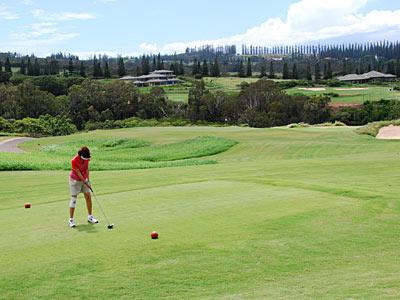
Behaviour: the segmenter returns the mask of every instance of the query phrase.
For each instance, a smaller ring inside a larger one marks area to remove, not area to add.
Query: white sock
[[[93,215],[88,215],[88,219],[94,218],[93,217]]]
[[[72,218],[70,218],[69,221],[73,222],[74,219]]]

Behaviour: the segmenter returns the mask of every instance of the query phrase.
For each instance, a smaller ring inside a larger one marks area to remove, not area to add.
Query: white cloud
[[[0,17],[5,19],[8,20],[20,19],[19,15],[9,11],[10,10],[6,7],[0,7]]]
[[[48,38],[44,39],[31,39],[19,40],[14,42],[6,43],[3,44],[3,48],[7,48],[8,46],[8,49],[12,48],[18,50],[16,51],[21,51],[22,49],[25,53],[26,51],[26,47],[39,47],[45,46],[52,45],[56,43],[68,40],[73,38],[79,36],[79,33],[71,33],[67,34],[57,33]]]
[[[364,15],[357,12],[369,1],[367,0],[338,0],[332,1],[310,0],[302,0],[293,4],[288,8],[287,17],[285,21],[278,18],[271,18],[259,26],[249,29],[244,33],[229,37],[212,40],[203,40],[187,42],[176,42],[161,46],[154,44],[141,44],[139,48],[147,53],[165,53],[182,52],[188,47],[197,47],[209,44],[217,45],[234,44],[240,47],[241,44],[251,44],[263,46],[284,45],[316,42],[327,39],[334,38],[339,41],[341,37],[374,33],[379,34],[383,40],[390,33],[392,37],[394,32],[400,33],[400,10],[388,11],[372,11]]]
[[[82,20],[88,20],[97,18],[92,14],[88,13],[76,13],[66,12],[49,14],[45,11],[40,9],[37,9],[32,11],[34,17],[45,21],[61,21]]]
[[[33,5],[33,1],[31,0],[23,0],[22,3],[27,6],[32,6]]]

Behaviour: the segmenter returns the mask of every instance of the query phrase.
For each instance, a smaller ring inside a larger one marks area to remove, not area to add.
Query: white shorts
[[[69,182],[71,195],[77,195],[81,192],[86,193],[90,193],[90,190],[83,181],[78,181],[71,178],[69,178]]]

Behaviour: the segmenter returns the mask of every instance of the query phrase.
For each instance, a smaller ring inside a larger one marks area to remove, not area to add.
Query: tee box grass
[[[399,141],[378,140],[366,135],[358,135],[350,127],[320,128],[279,128],[265,129],[243,128],[168,127],[164,128],[139,128],[93,132],[86,134],[40,140],[40,144],[64,145],[58,151],[65,151],[72,141],[103,139],[132,139],[146,141],[152,145],[178,143],[204,136],[235,140],[237,144],[222,152],[204,157],[218,162],[213,164],[126,170],[92,171],[90,175],[94,190],[111,222],[116,223],[113,230],[108,229],[95,203],[94,214],[100,224],[86,224],[87,213],[82,195],[78,197],[75,220],[78,227],[68,228],[69,187],[67,170],[0,172],[0,254],[0,299],[287,299],[400,299],[399,255],[400,205],[398,198]],[[28,141],[21,148],[33,151],[39,141]],[[154,230],[159,232],[159,240],[152,240],[150,235]],[[101,153],[92,152],[92,165]],[[26,201],[33,205],[30,209],[23,208]]]

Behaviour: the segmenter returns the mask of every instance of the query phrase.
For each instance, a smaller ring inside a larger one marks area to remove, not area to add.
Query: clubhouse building
[[[128,76],[126,76],[119,79],[126,82],[134,83],[137,87],[161,86],[174,85],[179,84],[180,80],[175,77],[177,76],[173,74],[173,71],[167,70],[156,70],[147,75],[143,75],[138,77]]]
[[[343,82],[347,82],[355,84],[368,83],[376,81],[395,81],[396,77],[395,75],[390,74],[386,74],[375,71],[370,72],[359,75],[357,74],[349,74],[344,76],[340,76],[336,78]]]

